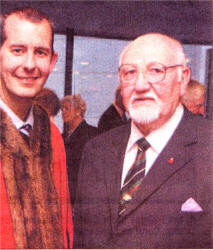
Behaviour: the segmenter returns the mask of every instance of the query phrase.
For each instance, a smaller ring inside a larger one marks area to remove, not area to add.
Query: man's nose
[[[144,91],[150,88],[150,85],[145,76],[143,71],[141,69],[138,74],[138,76],[136,80],[135,86],[135,90],[138,91]]]
[[[32,71],[34,70],[36,66],[35,57],[33,53],[31,52],[27,52],[29,53],[26,53],[25,59],[23,65],[24,69],[28,71]]]

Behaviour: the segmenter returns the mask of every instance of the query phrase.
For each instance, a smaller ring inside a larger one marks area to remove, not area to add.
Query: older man
[[[161,34],[152,33],[141,36],[129,44],[122,53],[120,60],[119,75],[124,105],[131,119],[131,125],[125,125],[114,129],[94,139],[87,144],[82,159],[78,187],[78,192],[75,210],[75,217],[76,221],[74,237],[74,246],[82,248],[207,248],[211,246],[211,166],[210,125],[208,121],[185,110],[179,100],[184,93],[190,78],[190,71],[186,64],[186,60],[183,49],[180,43],[172,38]]]
[[[0,203],[0,248],[64,248],[72,246],[72,222],[67,181],[64,145],[58,129],[49,119],[47,113],[39,107],[32,105],[33,98],[43,87],[57,60],[57,55],[53,48],[53,28],[50,20],[36,9],[28,8],[22,8],[14,11],[3,17],[1,25],[0,70],[0,133],[1,137],[0,152]]]

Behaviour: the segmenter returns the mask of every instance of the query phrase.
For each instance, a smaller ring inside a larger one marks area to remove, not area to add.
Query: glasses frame
[[[119,68],[118,70],[119,74],[119,78],[121,82],[126,84],[130,84],[131,81],[133,85],[134,84],[138,77],[140,72],[142,72],[144,77],[145,77],[146,80],[148,80],[146,76],[147,69],[147,65],[145,70],[140,69],[138,65],[134,64],[122,64]],[[128,65],[136,68],[137,70],[137,77],[136,75],[135,79],[131,80],[122,80],[122,77],[120,75],[121,67],[126,66],[124,65]],[[166,66],[162,64],[157,62],[153,62],[153,64],[155,63],[161,65],[163,67],[164,71],[164,76],[163,74],[162,79],[155,81],[151,81],[149,80],[150,83],[155,84],[159,82],[164,80],[166,76],[167,70],[171,68],[179,67],[183,67],[185,65],[180,64],[170,65],[171,66]]]

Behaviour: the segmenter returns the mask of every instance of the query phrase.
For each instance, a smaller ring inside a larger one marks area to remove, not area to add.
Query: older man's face
[[[183,90],[181,78],[182,78],[182,66],[167,69],[165,76],[162,80],[152,83],[147,75],[145,76],[144,72],[147,67],[156,63],[166,66],[179,65],[178,60],[174,58],[173,53],[167,49],[166,43],[164,44],[161,40],[162,46],[154,39],[145,40],[132,45],[123,56],[121,65],[135,65],[140,71],[134,81],[128,81],[128,76],[126,82],[122,81],[121,76],[120,78],[122,89],[123,102],[132,120],[140,124],[148,124],[157,121],[166,122],[171,117],[179,103],[179,99],[182,94]],[[155,46],[157,42],[158,46]]]

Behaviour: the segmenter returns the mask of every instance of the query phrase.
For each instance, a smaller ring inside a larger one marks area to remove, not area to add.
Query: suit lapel
[[[113,142],[109,150],[109,155],[107,152],[107,168],[105,168],[105,180],[106,184],[107,194],[109,198],[110,210],[111,215],[112,227],[116,230],[115,226],[117,225],[118,215],[118,210],[120,195],[121,183],[121,179],[123,164],[125,153],[126,148],[128,141],[130,133],[130,124],[122,126],[119,131],[118,129],[118,134],[114,134],[113,138],[112,139]],[[116,138],[116,144],[114,139],[114,138]]]
[[[195,131],[190,131],[189,126],[190,122],[187,121],[191,120],[187,118],[188,112],[187,112],[172,137],[164,149],[161,153],[148,173],[144,179],[141,185],[135,195],[134,199],[130,203],[128,207],[124,213],[122,219],[127,215],[133,211],[156,192],[158,191],[160,187],[166,183],[175,173],[185,166],[187,162],[191,161],[191,156],[190,145],[196,143],[196,135]]]

